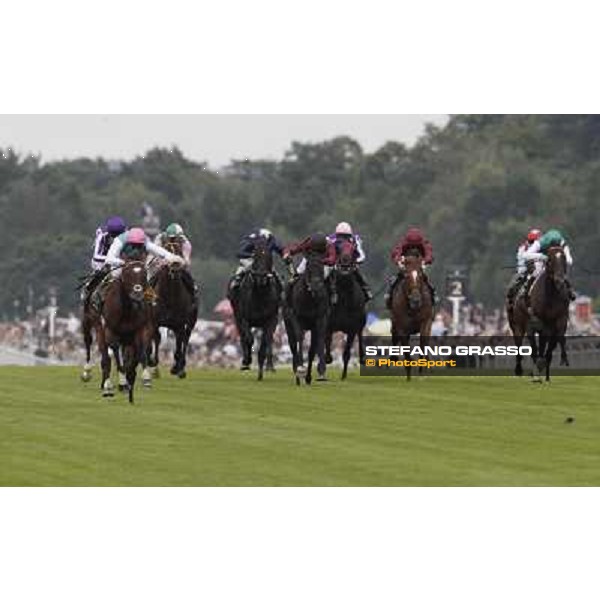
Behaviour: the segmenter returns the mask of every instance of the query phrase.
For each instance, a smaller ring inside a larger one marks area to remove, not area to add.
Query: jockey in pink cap
[[[341,245],[348,242],[352,245],[354,250],[353,255],[357,267],[364,262],[366,257],[363,247],[362,239],[359,234],[353,232],[352,226],[348,222],[342,221],[336,225],[335,233],[329,235],[327,239],[335,247],[336,255],[336,260],[340,251]],[[364,294],[367,301],[371,300],[373,296],[369,286],[363,277],[361,272],[356,268],[354,274]],[[336,304],[333,300],[337,300],[337,292],[335,288],[335,282],[332,277],[330,284],[333,288],[332,292],[333,303]]]
[[[135,227],[129,230],[117,237],[113,242],[106,256],[105,264],[112,269],[109,276],[104,279],[95,296],[98,303],[103,302],[106,290],[110,282],[120,277],[120,267],[128,260],[133,260],[146,261],[148,255],[159,257],[165,260],[171,264],[185,264],[184,259],[153,243],[146,235],[143,229]]]

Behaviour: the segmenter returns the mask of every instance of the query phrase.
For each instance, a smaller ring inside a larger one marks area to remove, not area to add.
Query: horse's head
[[[549,247],[547,254],[546,271],[547,275],[554,284],[558,290],[563,290],[566,284],[567,262],[563,248],[558,246]]]
[[[404,266],[405,274],[405,282],[404,286],[410,309],[417,310],[421,307],[422,301],[422,293],[421,291],[423,282],[422,259],[420,255],[415,255],[411,254],[405,258]]]
[[[146,266],[144,262],[135,260],[127,261],[122,268],[121,279],[121,285],[124,293],[135,303],[141,303],[144,299],[144,292],[146,287],[147,275]]]
[[[356,268],[356,264],[354,256],[355,254],[355,245],[349,240],[343,240],[339,247],[336,263],[336,271],[342,276],[346,276],[352,274]]]
[[[183,241],[181,237],[177,236],[169,237],[164,245],[165,249],[173,254],[183,257]]]
[[[264,286],[269,283],[273,276],[273,266],[272,255],[268,247],[268,241],[261,237],[254,243],[253,259],[251,271],[254,282],[259,286]]]

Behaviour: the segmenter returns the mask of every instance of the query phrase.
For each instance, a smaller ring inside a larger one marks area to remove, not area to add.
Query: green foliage
[[[37,158],[21,158],[11,150],[0,151],[0,244],[2,248],[0,312],[5,314],[31,284],[37,297],[45,294],[49,285],[58,284],[62,308],[74,307],[78,299],[73,291],[76,276],[86,269],[95,228],[110,214],[121,213],[131,223],[139,223],[141,203],[148,202],[158,211],[164,224],[175,220],[184,226],[194,245],[194,269],[201,281],[206,300],[203,311],[206,315],[221,296],[234,267],[240,237],[253,227],[268,226],[285,244],[317,231],[331,231],[339,220],[349,220],[365,239],[368,261],[363,268],[376,290],[393,269],[388,254],[399,236],[411,225],[421,226],[434,244],[436,261],[431,275],[440,282],[448,265],[465,264],[471,269],[473,297],[491,306],[500,306],[508,278],[516,247],[530,226],[560,228],[570,241],[577,265],[572,274],[576,288],[595,297],[600,292],[599,281],[588,273],[600,271],[598,196],[600,188],[600,117],[593,115],[454,115],[444,128],[429,126],[412,149],[391,140],[372,154],[365,154],[357,142],[345,136],[318,143],[293,143],[282,161],[234,161],[218,174],[187,158],[176,148],[155,148],[130,162],[116,163],[85,159],[41,164]]]

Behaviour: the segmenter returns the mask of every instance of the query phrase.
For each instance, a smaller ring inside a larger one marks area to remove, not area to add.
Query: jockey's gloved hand
[[[176,264],[183,265],[185,264],[185,260],[181,257],[179,256],[175,256],[169,261],[171,265],[172,264]]]

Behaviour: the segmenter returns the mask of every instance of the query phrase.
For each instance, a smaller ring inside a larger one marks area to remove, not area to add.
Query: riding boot
[[[356,278],[364,294],[365,298],[367,302],[373,298],[373,294],[368,284],[363,277],[361,272],[357,269],[355,273]]]
[[[435,305],[437,301],[436,292],[436,291],[431,281],[428,276],[424,271],[423,273],[423,277],[428,288],[430,292],[432,305]]]
[[[384,296],[386,308],[391,311],[391,306],[392,302],[393,294],[396,287],[401,281],[403,277],[403,274],[400,270],[396,275],[389,278],[388,281],[388,288]]]
[[[90,302],[92,307],[99,313],[101,312],[105,299],[106,293],[109,287],[113,280],[109,277],[105,277],[96,288],[92,294],[90,298]]]
[[[182,272],[182,280],[186,288],[194,300],[197,296],[197,289],[191,274],[187,269]]]
[[[526,274],[518,274],[511,282],[507,291],[507,300],[509,308],[512,309],[517,296],[519,291],[526,280]]]

